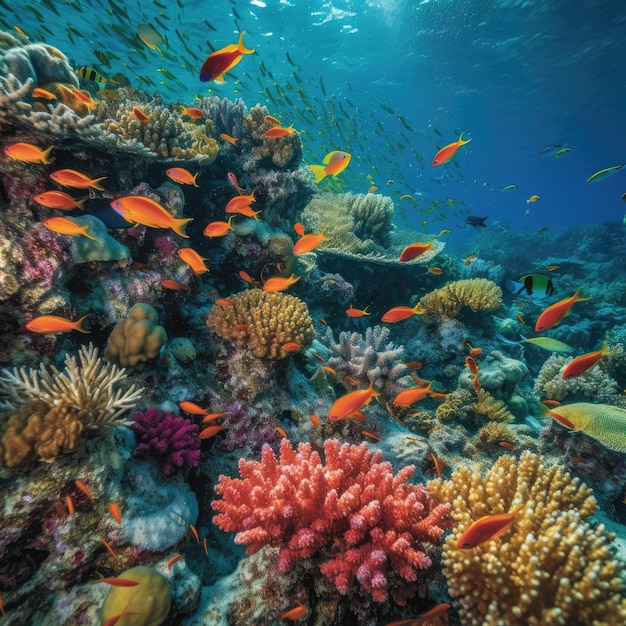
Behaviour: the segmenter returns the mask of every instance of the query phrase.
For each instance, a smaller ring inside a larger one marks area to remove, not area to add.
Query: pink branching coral
[[[424,592],[423,585],[417,586],[418,572],[430,567],[431,560],[426,552],[428,545],[439,543],[445,530],[451,526],[448,516],[450,505],[441,503],[429,494],[424,486],[406,483],[414,470],[413,466],[403,467],[395,477],[390,463],[381,461],[382,453],[370,451],[366,444],[352,445],[331,438],[324,443],[325,464],[309,443],[300,443],[295,451],[288,440],[282,439],[279,460],[268,445],[263,447],[260,462],[241,459],[239,465],[240,478],[235,479],[222,475],[214,490],[223,498],[212,502],[212,508],[220,513],[212,519],[223,531],[236,532],[235,543],[247,545],[247,554],[254,554],[267,544],[279,546],[279,570],[285,572],[291,570],[297,562],[314,556],[321,557],[320,571],[343,595],[347,594],[356,581],[377,602],[385,602],[390,592],[397,604],[403,604],[418,591]]]

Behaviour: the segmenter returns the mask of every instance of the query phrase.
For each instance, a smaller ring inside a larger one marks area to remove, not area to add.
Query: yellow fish
[[[540,198],[537,194],[533,195],[529,198],[527,200],[527,204],[529,203],[533,203],[539,200]]]

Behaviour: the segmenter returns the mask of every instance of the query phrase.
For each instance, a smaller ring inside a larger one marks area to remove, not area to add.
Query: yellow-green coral
[[[314,336],[313,324],[306,305],[303,301],[292,295],[279,292],[266,292],[259,289],[250,289],[230,297],[232,304],[227,306],[214,306],[207,318],[207,326],[216,332],[219,336],[247,349],[259,358],[277,359],[284,358],[289,353],[281,347],[288,342],[295,342],[305,347],[311,344]]]
[[[502,304],[502,291],[500,287],[490,280],[482,278],[453,281],[444,287],[432,291],[420,298],[419,304],[426,322],[433,318],[442,316],[450,318],[455,318],[464,306],[474,311],[490,311],[498,309]]]
[[[487,453],[499,452],[503,452],[504,448],[500,444],[501,441],[511,445],[517,445],[518,438],[512,429],[504,423],[496,421],[491,421],[486,424],[479,430],[473,445],[480,450]]]
[[[461,422],[472,412],[471,408],[472,392],[460,388],[455,391],[448,393],[441,404],[436,408],[436,418],[442,422],[450,420]]]
[[[615,558],[611,541],[613,537],[603,526],[590,523],[588,519],[597,509],[590,489],[557,466],[547,467],[537,455],[525,451],[518,461],[508,455],[501,456],[485,475],[478,468],[460,467],[448,481],[436,480],[429,482],[428,489],[441,500],[453,502],[451,515],[458,524],[444,544],[443,564],[449,591],[464,626],[480,626],[505,624],[509,626],[590,625],[620,626],[626,622],[625,582],[620,577],[621,565]],[[505,514],[517,511],[516,520],[503,536],[469,549],[456,548],[457,540],[470,524],[484,516]]]
[[[504,402],[493,397],[489,392],[484,389],[477,390],[477,399],[472,405],[477,423],[483,417],[495,421],[511,421],[515,418],[510,412]]]

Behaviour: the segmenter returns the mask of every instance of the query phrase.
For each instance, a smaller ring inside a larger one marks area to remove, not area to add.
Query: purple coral
[[[168,411],[160,411],[154,408],[150,408],[143,412],[137,412],[134,416],[134,423],[132,427],[135,433],[138,444],[134,451],[134,456],[150,456],[162,465],[161,470],[164,475],[170,475],[183,466],[194,467],[198,465],[200,453],[199,426],[188,419],[175,415]]]

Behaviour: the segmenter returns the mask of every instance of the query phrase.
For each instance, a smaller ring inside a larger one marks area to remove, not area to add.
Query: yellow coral
[[[508,409],[504,402],[495,398],[488,392],[484,389],[477,390],[477,400],[472,405],[476,420],[479,421],[478,417],[485,417],[490,420],[497,421],[511,421],[515,418]]]
[[[243,291],[229,298],[234,302],[229,306],[214,306],[207,318],[207,326],[223,337],[240,346],[244,346],[257,357],[272,359],[284,358],[288,353],[281,348],[286,342],[296,342],[305,348],[312,342],[314,335],[313,325],[306,304],[298,298],[289,294],[268,292],[257,289]]]
[[[480,278],[463,280],[452,282],[442,288],[434,290],[423,296],[419,301],[420,308],[424,313],[424,319],[429,322],[429,318],[444,316],[450,318],[456,317],[463,307],[467,307],[474,311],[489,311],[498,309],[502,304],[503,293],[500,287],[490,280]]]
[[[456,391],[448,393],[442,403],[436,409],[436,418],[441,421],[454,420],[459,422],[464,420],[471,412],[470,403],[472,395],[469,391],[462,389],[457,389]]]
[[[140,303],[135,305],[130,309],[128,318],[117,323],[110,335],[104,354],[106,360],[126,366],[134,366],[141,362],[154,358],[158,355],[161,348],[167,341],[167,335],[163,327],[157,324],[158,315],[155,309],[149,305]]]
[[[518,438],[510,427],[501,422],[495,421],[490,421],[479,430],[474,443],[479,450],[489,453],[499,452],[503,452],[503,448],[500,444],[501,441],[513,445],[517,445]]]
[[[611,541],[613,537],[602,525],[593,525],[586,519],[596,511],[596,504],[589,488],[557,466],[546,467],[537,455],[524,451],[518,462],[509,455],[501,456],[484,476],[479,469],[460,467],[448,481],[436,480],[429,482],[428,488],[437,498],[454,503],[451,514],[458,525],[444,543],[443,563],[449,590],[464,625],[480,626],[502,624],[509,626],[588,625],[617,626],[626,623],[625,585],[620,578],[620,565],[615,559]],[[471,549],[456,548],[457,540],[470,524],[486,515],[504,514],[517,510],[517,518],[505,535]]]

